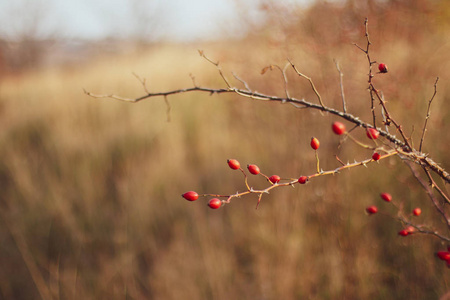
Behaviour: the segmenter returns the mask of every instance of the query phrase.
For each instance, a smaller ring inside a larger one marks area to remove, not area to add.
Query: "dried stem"
[[[428,103],[427,113],[423,129],[422,134],[422,135],[419,147],[419,151],[422,151],[422,147],[426,131],[427,131],[427,124],[430,117],[430,111],[432,102],[437,92],[437,83],[439,79],[439,77],[437,77],[435,82],[434,85],[434,92],[431,98]]]
[[[245,81],[239,77],[234,73],[231,74],[235,77],[235,79],[239,81],[243,84],[247,91],[251,91],[251,89],[246,81]]]
[[[277,65],[271,65],[263,68],[261,72],[262,75],[266,73],[268,69],[269,70],[273,70],[274,68],[278,69],[281,73],[283,78],[284,85],[284,89],[285,93],[287,99],[291,98],[290,97],[288,89],[288,82],[286,74],[286,70],[289,65],[289,64],[290,63],[286,64],[284,68],[282,68]]]
[[[166,104],[167,110],[166,108],[167,122],[169,122],[171,121],[171,106],[167,96],[164,96],[164,100]]]
[[[297,74],[298,75],[308,80],[310,84],[312,89],[316,95],[322,108],[326,108],[325,107],[323,103],[322,99],[313,82],[311,78],[299,72],[293,63],[289,60],[288,60],[290,64],[294,70]]]
[[[220,66],[219,62],[215,62],[210,59],[205,55],[203,50],[198,50],[198,52],[200,55],[202,57],[212,64],[215,65],[220,75],[228,87],[231,88],[231,86],[229,82],[223,73],[223,72]]]
[[[343,78],[343,74],[341,70],[338,62],[336,61],[335,60],[335,64],[339,74],[340,85],[341,95],[342,102],[343,108],[343,112],[346,113],[347,111],[345,97],[344,91]]]
[[[316,164],[317,173],[320,173],[320,161],[319,159],[317,150],[315,150],[315,154]]]

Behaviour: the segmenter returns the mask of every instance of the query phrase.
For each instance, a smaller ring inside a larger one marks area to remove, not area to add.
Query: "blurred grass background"
[[[338,74],[333,59],[338,61],[343,72],[348,111],[366,120],[371,118],[367,82],[368,65],[364,54],[351,43],[365,46],[363,20],[369,18],[372,58],[389,65],[389,73],[374,79],[377,87],[381,89],[396,120],[400,122],[418,145],[428,102],[433,93],[435,79],[439,76],[438,93],[433,103],[424,150],[448,171],[449,120],[450,40],[449,6],[446,1],[415,1],[368,2],[368,6],[349,1],[344,5],[319,1],[307,10],[286,12],[274,4],[265,7],[271,16],[266,25],[243,39],[197,44],[161,44],[132,55],[106,56],[78,66],[56,66],[3,77],[0,83],[0,185],[0,299],[426,299],[437,299],[450,290],[449,270],[433,254],[447,246],[428,236],[398,237],[399,224],[384,215],[367,216],[364,211],[366,205],[375,204],[383,211],[395,214],[394,208],[379,199],[379,192],[388,192],[409,211],[419,205],[424,212],[417,222],[431,224],[443,232],[449,233],[408,169],[397,157],[337,175],[316,179],[307,185],[275,190],[263,198],[259,209],[255,210],[256,198],[244,197],[216,211],[209,210],[204,198],[190,204],[179,196],[186,191],[227,194],[244,189],[242,176],[226,167],[226,158],[237,158],[242,164],[257,163],[265,174],[293,178],[315,172],[314,152],[308,147],[311,136],[319,137],[321,167],[328,170],[337,167],[336,154],[344,161],[369,157],[371,153],[347,142],[338,149],[339,139],[329,131],[334,117],[285,105],[252,101],[232,95],[183,94],[169,97],[170,113],[163,98],[150,99],[134,104],[86,97],[82,90],[133,97],[145,94],[132,72],[146,79],[150,91],[163,91],[192,86],[191,73],[200,87],[225,87],[215,67],[198,56],[197,49],[202,49],[214,61],[219,61],[230,80],[232,70],[255,90],[280,95],[284,94],[281,76],[276,70],[261,75],[261,69],[270,64],[284,65],[289,57],[303,73],[312,77],[326,104],[338,108],[341,104]],[[290,95],[315,101],[307,82],[288,71]],[[260,188],[267,183],[253,176],[250,185]],[[361,130],[356,136],[365,137]]]

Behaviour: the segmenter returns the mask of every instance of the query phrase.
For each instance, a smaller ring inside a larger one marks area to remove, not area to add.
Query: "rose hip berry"
[[[372,155],[372,159],[375,161],[378,161],[381,157],[382,156],[378,153],[376,152]]]
[[[392,196],[388,193],[381,193],[380,196],[383,200],[387,202],[391,202],[392,200]]]
[[[189,191],[187,192],[183,194],[182,193],[182,197],[189,201],[194,201],[198,199],[199,195],[194,191]]]
[[[378,212],[378,208],[375,206],[370,206],[366,208],[367,213],[372,214],[374,214]]]
[[[249,164],[247,167],[250,173],[254,175],[256,175],[260,173],[260,170],[258,166],[253,164]]]
[[[317,138],[313,137],[312,136],[310,144],[312,148],[312,149],[317,150],[319,148],[320,144],[319,140]]]
[[[214,198],[210,200],[209,199],[208,206],[213,209],[218,209],[222,205],[222,201],[221,200],[217,198]]]
[[[279,182],[281,180],[280,176],[276,175],[273,175],[269,177],[269,181],[274,184]]]
[[[405,229],[409,231],[409,233],[412,233],[416,231],[416,230],[413,226],[409,226]]]
[[[388,71],[388,69],[386,65],[387,64],[381,63],[378,65],[378,68],[381,74],[382,73],[387,73]]]
[[[377,129],[373,128],[368,128],[366,132],[368,138],[374,140],[375,140],[379,137],[379,133]]]
[[[444,251],[438,251],[436,254],[438,258],[445,261],[449,261],[450,259],[450,252]]]
[[[340,135],[344,134],[346,132],[346,128],[344,124],[340,122],[334,122],[332,125],[332,129],[335,134]]]
[[[414,227],[410,226],[409,226],[404,229],[398,232],[398,234],[402,236],[406,236],[411,234],[414,233],[415,229]]]
[[[300,184],[304,184],[308,181],[308,177],[306,176],[303,176],[299,177],[298,181]]]
[[[404,229],[400,231],[397,233],[401,236],[405,236],[404,237],[410,234],[410,232],[408,230]]]
[[[227,162],[228,164],[231,169],[236,170],[240,168],[240,162],[235,159],[228,159]]]
[[[416,208],[413,210],[413,214],[416,216],[419,216],[421,213],[421,209],[420,208]]]

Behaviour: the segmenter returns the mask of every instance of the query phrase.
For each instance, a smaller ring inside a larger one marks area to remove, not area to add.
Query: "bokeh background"
[[[304,74],[312,77],[326,105],[341,108],[339,77],[334,60],[341,66],[348,111],[366,121],[371,119],[367,82],[368,64],[365,55],[352,44],[365,45],[363,20],[368,16],[372,59],[388,64],[390,73],[373,78],[376,85],[383,93],[394,117],[418,145],[429,99],[433,95],[436,77],[440,77],[423,150],[449,171],[448,155],[450,116],[450,5],[446,0],[300,1],[231,1],[233,19],[220,19],[213,31],[190,36],[169,33],[165,17],[177,9],[149,1],[131,1],[136,24],[128,28],[117,26],[90,36],[77,36],[52,25],[48,10],[30,7],[31,0],[8,11],[15,30],[2,32],[0,59],[0,299],[440,299],[450,291],[449,269],[433,254],[448,247],[433,237],[414,235],[404,238],[396,234],[403,226],[387,215],[396,215],[397,209],[379,199],[380,192],[389,192],[406,213],[419,206],[423,212],[416,224],[427,224],[445,234],[449,232],[405,164],[398,157],[343,172],[337,176],[318,178],[306,185],[272,190],[255,211],[256,197],[243,197],[214,212],[206,206],[207,197],[190,203],[179,196],[184,192],[231,194],[245,188],[242,175],[229,169],[225,160],[236,157],[242,164],[257,163],[265,174],[293,178],[315,172],[315,158],[308,142],[313,135],[321,140],[320,163],[324,170],[337,168],[336,155],[347,162],[371,157],[371,153],[348,141],[339,146],[340,139],[329,130],[334,116],[277,103],[252,101],[235,95],[181,94],[165,98],[153,98],[134,104],[85,96],[83,89],[95,93],[139,97],[146,92],[133,74],[145,79],[149,91],[164,91],[192,86],[192,76],[200,87],[226,87],[216,68],[196,53],[201,48],[213,61],[219,61],[227,77],[237,86],[243,86],[230,72],[245,80],[253,90],[284,96],[283,80],[276,69],[261,76],[261,70],[268,65],[285,66],[289,57]],[[307,81],[287,71],[291,96],[316,101]],[[375,203],[384,214],[368,216],[364,208]],[[252,176],[250,184],[256,188],[268,185],[262,178]],[[85,13],[109,11],[100,1]],[[14,12],[27,12],[28,18],[14,18]],[[147,15],[140,5],[153,4]],[[364,132],[356,130],[353,135],[364,140]]]

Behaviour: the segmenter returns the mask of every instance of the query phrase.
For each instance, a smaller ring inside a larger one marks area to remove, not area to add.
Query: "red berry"
[[[435,254],[437,255],[439,259],[446,261],[449,261],[450,259],[450,252],[444,251],[440,251]]]
[[[409,233],[412,233],[416,231],[416,230],[413,226],[409,226],[405,229],[409,231]]]
[[[218,209],[222,205],[222,201],[221,200],[217,198],[214,198],[210,200],[209,199],[208,206],[213,209]]]
[[[419,216],[421,213],[421,209],[420,208],[416,208],[413,210],[413,214],[416,216]]]
[[[373,128],[368,128],[366,132],[368,138],[374,140],[375,140],[379,137],[379,133],[377,129]]]
[[[227,162],[228,164],[231,169],[236,170],[240,168],[240,162],[235,159],[228,159]]]
[[[386,73],[388,72],[388,68],[387,68],[386,64],[382,63],[380,63],[378,67],[378,68],[381,74],[382,73]]]
[[[381,155],[379,153],[375,152],[372,156],[372,158],[374,161],[378,161],[380,159]]]
[[[398,232],[398,234],[402,236],[406,236],[410,234],[410,232],[408,230],[404,229]]]
[[[247,166],[248,169],[251,174],[256,175],[260,173],[260,170],[258,166],[253,164],[251,164]]]
[[[332,125],[332,129],[335,134],[340,135],[344,134],[346,132],[346,128],[344,124],[340,122],[334,122]]]
[[[388,193],[382,193],[381,192],[380,197],[387,202],[391,202],[392,198],[392,196]]]
[[[198,199],[199,195],[194,191],[191,191],[187,192],[183,194],[182,193],[182,197],[189,201],[194,201]]]
[[[298,180],[298,181],[300,184],[304,184],[308,181],[308,177],[306,176],[301,176]]]
[[[273,175],[269,177],[269,181],[272,183],[274,183],[274,184],[279,182],[281,180],[280,176],[276,175]]]
[[[375,206],[370,206],[366,208],[367,213],[372,214],[374,214],[378,212],[378,208]]]
[[[320,144],[319,140],[316,138],[315,137],[311,138],[310,146],[311,144],[312,149],[317,150],[319,148]]]
[[[415,232],[416,229],[412,226],[409,226],[404,229],[400,231],[399,232],[398,234],[402,236],[406,236],[411,234]]]

